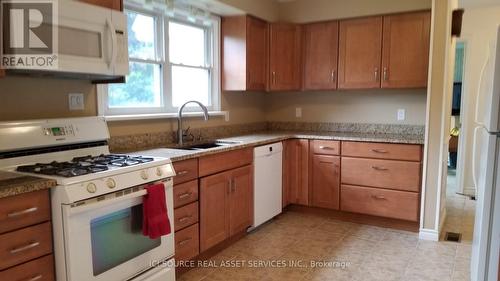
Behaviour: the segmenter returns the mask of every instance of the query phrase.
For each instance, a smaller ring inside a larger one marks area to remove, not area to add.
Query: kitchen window
[[[156,116],[161,117],[176,113],[179,107],[187,101],[192,100],[200,101],[211,111],[220,111],[219,44],[219,29],[220,23],[218,17],[206,16],[198,18],[191,16],[167,16],[137,9],[127,9],[126,13],[128,22],[129,71],[124,84],[114,84],[102,85],[98,87],[99,106],[99,114],[112,117],[131,117],[136,118]],[[200,111],[195,107],[186,107],[186,111]]]

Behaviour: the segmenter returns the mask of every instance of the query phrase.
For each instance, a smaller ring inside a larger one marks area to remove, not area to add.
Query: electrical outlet
[[[404,121],[406,118],[406,110],[404,109],[398,109],[397,114],[397,120],[400,121]]]
[[[301,118],[302,116],[302,108],[298,107],[295,109],[295,117],[297,118]]]
[[[69,110],[84,110],[84,95],[81,93],[69,93],[68,97],[69,105]]]

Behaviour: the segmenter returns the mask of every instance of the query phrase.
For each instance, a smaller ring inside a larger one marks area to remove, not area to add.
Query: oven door
[[[172,180],[164,182],[166,189],[167,208],[171,224],[172,234],[156,239],[151,239],[142,235],[142,208],[143,196],[147,193],[142,187],[136,188],[128,194],[117,197],[107,195],[106,199],[78,206],[78,204],[71,206],[67,205],[63,206],[63,217],[66,259],[66,268],[68,281],[96,281],[127,280],[152,267],[152,262],[160,262],[174,256],[173,210]]]

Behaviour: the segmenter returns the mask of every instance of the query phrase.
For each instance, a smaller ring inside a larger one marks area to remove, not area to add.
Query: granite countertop
[[[0,171],[0,198],[8,197],[17,195],[29,192],[41,190],[50,188],[56,186],[56,181],[54,180],[23,175],[18,174],[4,171]]]
[[[134,152],[133,154],[170,158],[173,162],[195,158],[214,154],[229,151],[250,147],[258,146],[290,139],[309,139],[328,140],[351,141],[377,142],[384,143],[415,144],[423,144],[424,140],[423,136],[417,135],[385,134],[348,133],[328,132],[287,132],[282,131],[278,132],[266,132],[218,139],[217,141],[230,142],[235,142],[231,144],[213,148],[201,150],[184,150],[173,147],[158,148]]]

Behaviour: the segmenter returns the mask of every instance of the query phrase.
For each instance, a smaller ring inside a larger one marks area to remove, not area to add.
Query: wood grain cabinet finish
[[[175,233],[175,258],[177,261],[182,260],[189,260],[195,257],[199,254],[199,224],[195,224],[191,226],[179,231]]]
[[[382,72],[382,88],[413,88],[426,87],[428,79],[429,52],[430,44],[430,30],[431,16],[430,12],[421,12],[417,13],[408,13],[397,15],[384,16],[383,41]]]
[[[303,27],[304,49],[304,61],[303,59],[304,69],[303,73],[304,81],[303,89],[307,90],[335,90],[337,87],[338,42],[338,21],[308,24]]]
[[[222,88],[226,91],[265,91],[267,87],[268,69],[268,23],[259,19],[249,16],[235,16],[233,17],[225,17],[221,19],[222,41],[222,63],[223,67],[222,72]]]
[[[374,188],[346,185],[342,185],[341,190],[341,209],[344,211],[398,219],[412,221],[418,221],[419,217],[419,194],[411,192],[398,191]]]
[[[360,142],[342,142],[342,156],[353,157],[371,158],[393,160],[416,161],[421,161],[422,155],[422,149],[421,145],[403,144],[372,143]]]
[[[383,17],[368,17],[356,19],[340,21],[339,32],[339,64],[338,89],[359,89],[380,88],[382,39],[383,21]]]
[[[301,37],[301,26],[296,24],[272,23],[270,26],[270,51],[269,90],[272,91],[277,91],[300,90],[301,86],[301,71],[302,67],[301,56]]]
[[[328,155],[340,155],[340,143],[339,141],[319,140],[311,140],[310,143],[311,149],[311,153],[317,154]]]
[[[175,231],[178,231],[189,226],[198,222],[199,218],[198,202],[195,202],[188,205],[175,209],[174,214],[174,227]]]
[[[250,164],[253,160],[253,148],[245,148],[211,155],[199,158],[199,176],[201,177],[232,169]]]
[[[173,190],[173,194],[174,208],[178,208],[187,204],[198,201],[199,192],[198,191],[198,181],[197,179],[192,181],[180,184],[174,186]]]
[[[202,178],[200,181],[200,249],[202,252],[214,246],[235,234],[244,230],[252,225],[253,207],[253,169],[251,165],[243,167]]]
[[[123,11],[123,0],[80,0],[78,1],[84,2],[90,4],[101,6],[107,8],[116,10]]]
[[[193,180],[198,178],[199,167],[198,166],[198,159],[190,159],[188,160],[174,162],[173,165],[176,175],[173,179],[174,185],[180,184],[189,181]]]
[[[311,197],[311,206],[320,207],[338,210],[339,209],[340,183],[340,166],[341,162],[339,156],[317,155],[312,155],[312,174]]]
[[[290,204],[309,205],[309,140],[302,140],[294,139],[292,140],[288,140],[284,142],[284,154],[283,177],[283,207]]]
[[[31,280],[36,281],[55,281],[53,255],[48,255],[41,258],[19,265],[0,272],[0,280],[18,280],[27,281]]]
[[[3,233],[50,220],[50,205],[49,194],[47,190],[42,190],[40,191],[32,192],[10,197],[0,199],[0,233]]]
[[[418,162],[414,162],[387,160],[356,158],[342,157],[342,164],[341,175],[342,184],[356,185],[408,191],[419,192],[420,188],[420,184],[421,164]]]

